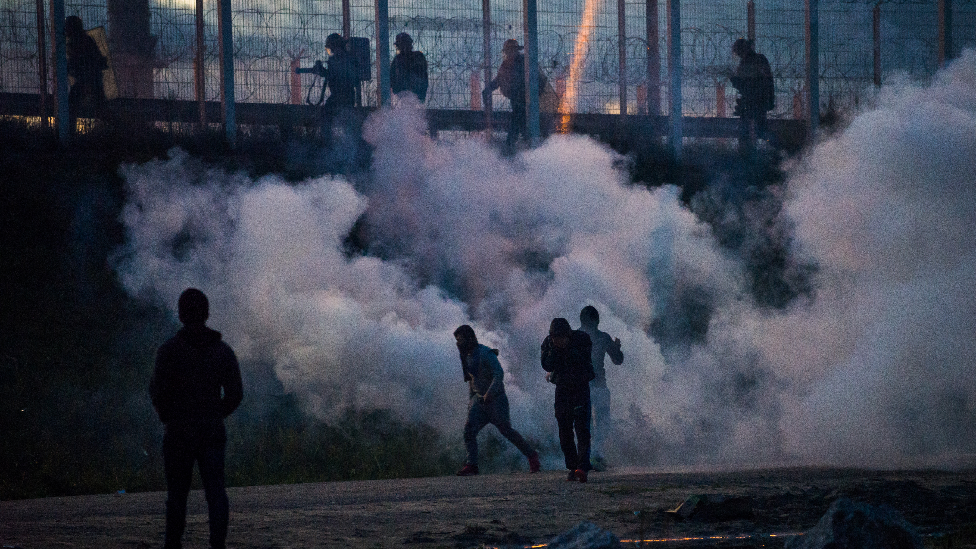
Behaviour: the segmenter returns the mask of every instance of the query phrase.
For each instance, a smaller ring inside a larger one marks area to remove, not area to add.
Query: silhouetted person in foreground
[[[551,323],[550,330],[541,347],[541,365],[547,373],[547,380],[555,385],[555,416],[557,421],[560,444],[569,474],[566,481],[587,482],[587,472],[592,469],[590,461],[590,426],[591,416],[590,383],[595,377],[591,359],[592,345],[589,337],[584,331],[572,330],[566,318],[554,318]]]
[[[464,437],[467,453],[467,461],[457,476],[471,476],[479,474],[477,436],[480,430],[490,423],[521,452],[528,458],[531,474],[540,471],[539,455],[518,432],[511,426],[508,400],[504,388],[503,378],[504,374],[497,357],[498,351],[479,343],[473,329],[468,325],[462,325],[455,330],[454,334],[460,355],[464,378],[469,384],[469,404],[468,415],[464,430]]]
[[[504,58],[494,79],[488,84],[483,92],[483,99],[486,105],[490,102],[491,93],[498,88],[504,97],[510,100],[512,111],[506,142],[509,148],[513,147],[519,137],[524,137],[526,130],[526,122],[525,63],[522,48],[515,39],[507,39],[503,46],[503,52]]]
[[[106,58],[102,54],[93,38],[86,33],[81,18],[77,16],[70,16],[65,19],[66,52],[68,76],[72,79],[69,91],[69,123],[71,132],[75,130],[79,110],[84,109],[97,115],[104,102],[103,71],[108,67]]]
[[[399,94],[403,92],[411,92],[418,98],[421,103],[425,102],[429,84],[427,62],[425,55],[421,52],[414,50],[412,37],[407,32],[401,32],[396,36],[394,44],[398,52],[391,63],[390,74],[391,89],[394,94]]]
[[[624,358],[621,349],[621,342],[619,338],[613,339],[609,334],[598,329],[599,321],[599,314],[596,308],[591,305],[586,305],[580,312],[581,330],[589,336],[592,344],[591,360],[595,378],[590,382],[592,413],[591,436],[592,443],[591,447],[592,463],[597,471],[605,470],[605,459],[602,453],[603,441],[609,428],[610,410],[610,394],[606,381],[605,356],[608,354],[613,364],[618,365],[622,364]]]
[[[729,80],[739,93],[734,114],[740,117],[740,128],[739,143],[740,149],[748,150],[754,147],[756,139],[767,139],[767,112],[775,107],[774,81],[768,59],[755,51],[752,41],[742,38],[734,42],[732,51],[741,60]]]
[[[226,492],[224,471],[226,438],[224,419],[236,409],[242,400],[242,382],[237,359],[233,351],[222,339],[221,334],[204,325],[209,316],[209,302],[202,291],[191,288],[182,293],[178,300],[179,317],[184,327],[159,348],[150,388],[152,402],[165,428],[163,443],[164,468],[167,485],[165,548],[181,548],[186,521],[187,500],[195,462],[198,466],[208,505],[210,537],[209,541],[211,549],[224,549],[228,528],[229,504]]]

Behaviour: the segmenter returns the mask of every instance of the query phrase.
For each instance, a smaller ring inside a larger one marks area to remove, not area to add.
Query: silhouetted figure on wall
[[[186,522],[187,500],[191,485],[194,463],[198,466],[209,510],[210,548],[224,549],[228,528],[229,504],[226,492],[224,471],[226,438],[224,419],[237,408],[243,397],[242,382],[237,359],[233,351],[222,339],[221,334],[205,325],[209,315],[209,304],[204,292],[191,288],[182,292],[178,302],[179,317],[184,327],[159,348],[150,387],[152,402],[165,428],[163,443],[164,468],[167,485],[165,548],[181,548]]]
[[[774,81],[768,59],[755,51],[752,41],[742,38],[734,42],[732,52],[741,59],[730,80],[739,94],[734,113],[741,119],[739,142],[740,148],[753,148],[756,139],[765,139],[767,135],[767,112],[775,107]]]
[[[391,89],[394,94],[399,94],[406,91],[412,92],[418,98],[421,103],[425,102],[429,84],[427,62],[425,55],[421,52],[414,50],[412,37],[407,32],[401,32],[396,36],[394,44],[398,51],[391,63],[390,72]]]
[[[462,325],[455,330],[454,334],[460,355],[464,379],[469,383],[469,404],[468,415],[464,430],[464,438],[467,454],[466,463],[456,475],[461,476],[471,476],[479,474],[477,436],[480,430],[490,423],[521,452],[528,458],[531,474],[540,471],[539,455],[511,425],[508,399],[504,389],[504,373],[497,358],[497,351],[479,343],[473,329],[468,325]]]
[[[565,466],[569,470],[568,481],[587,482],[587,472],[592,469],[590,461],[590,426],[591,416],[590,383],[595,377],[591,358],[592,346],[589,336],[584,331],[572,330],[566,318],[554,318],[551,323],[550,330],[541,347],[541,363],[549,382],[555,384],[555,416],[557,421],[560,444],[565,460]]]
[[[591,438],[591,451],[594,468],[599,471],[605,469],[605,459],[602,452],[603,441],[609,428],[610,410],[610,394],[606,381],[605,355],[609,355],[613,364],[618,365],[622,364],[624,358],[621,349],[621,342],[619,338],[613,339],[609,334],[598,329],[599,321],[599,313],[595,307],[588,305],[580,311],[581,330],[589,336],[592,344],[591,360],[595,377],[590,383],[592,411]]]
[[[504,58],[495,77],[488,85],[482,93],[485,104],[489,102],[491,93],[496,89],[500,90],[503,96],[510,100],[512,113],[506,141],[507,146],[512,147],[519,137],[524,137],[526,130],[526,125],[525,62],[522,48],[515,39],[507,39],[503,46],[503,52]]]
[[[86,33],[81,18],[77,16],[68,16],[65,21],[67,72],[71,80],[69,95],[69,122],[71,131],[75,130],[79,110],[84,109],[97,115],[105,99],[103,84],[103,71],[108,67],[107,60],[102,54],[93,38]]]
[[[355,94],[357,79],[355,64],[346,46],[346,42],[337,32],[328,36],[326,40],[326,47],[329,53],[327,64],[327,73],[325,77],[330,94],[324,105],[327,110],[335,110],[342,107],[353,107],[355,103]]]

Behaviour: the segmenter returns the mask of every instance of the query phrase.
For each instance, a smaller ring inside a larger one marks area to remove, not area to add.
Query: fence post
[[[64,0],[51,0],[52,42],[55,71],[55,88],[56,116],[55,121],[58,138],[62,144],[66,144],[69,131],[70,117],[68,99],[68,84],[64,19],[65,15]]]
[[[619,112],[622,116],[627,114],[627,84],[626,61],[626,5],[625,0],[617,0],[618,16],[618,77],[619,83],[618,87],[620,108]]]
[[[747,39],[751,41],[754,45],[756,38],[756,17],[755,4],[753,0],[749,0],[747,3]]]
[[[194,62],[194,78],[195,98],[198,104],[199,116],[199,120],[201,127],[201,131],[205,131],[207,123],[205,100],[205,62],[204,55],[205,51],[204,20],[204,7],[203,0],[196,0],[196,14],[195,18],[196,28],[196,42]]]
[[[481,88],[480,78],[476,70],[470,74],[469,80],[470,102],[470,108],[473,110],[481,110],[483,107],[481,97]]]
[[[376,39],[377,65],[376,69],[378,90],[377,97],[380,107],[389,104],[391,99],[390,76],[389,72],[390,60],[389,37],[389,9],[388,0],[376,0],[375,8],[376,12]]]
[[[38,57],[38,79],[39,105],[41,120],[41,128],[48,128],[47,103],[48,90],[47,81],[47,56],[45,38],[44,5],[43,0],[36,0],[37,49]]]
[[[232,148],[236,146],[236,120],[235,97],[234,60],[232,28],[232,15],[231,0],[219,0],[218,10],[220,42],[221,78],[221,95],[222,111],[226,140]]]
[[[646,111],[648,115],[660,115],[660,66],[658,4],[658,0],[646,0],[645,13],[647,52],[647,92]]]
[[[939,42],[938,61],[939,67],[943,67],[946,63],[952,59],[953,55],[952,24],[952,0],[938,0],[938,24]]]
[[[805,15],[806,23],[806,68],[808,100],[807,108],[808,131],[807,140],[811,144],[816,142],[820,116],[819,109],[819,0],[806,0],[806,11]]]
[[[682,84],[681,34],[680,0],[668,0],[669,24],[669,66],[670,88],[670,120],[671,124],[670,145],[676,160],[680,162],[683,137]]]
[[[490,0],[482,0],[483,34],[483,57],[485,89],[491,81],[492,66],[491,65],[491,21]],[[486,137],[490,137],[492,130],[492,105],[491,96],[489,95],[484,105]]]
[[[524,0],[525,33],[525,72],[526,84],[525,88],[526,98],[526,136],[530,146],[534,147],[539,144],[540,136],[539,72],[538,57],[538,39],[537,0]]]
[[[724,83],[718,82],[716,84],[716,116],[719,118],[725,118],[727,113],[725,87]]]
[[[882,84],[881,51],[881,3],[880,1],[873,7],[873,45],[874,85],[879,88]]]

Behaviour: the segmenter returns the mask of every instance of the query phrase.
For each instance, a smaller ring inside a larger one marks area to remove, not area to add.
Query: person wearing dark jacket
[[[493,91],[498,88],[504,97],[510,100],[512,111],[506,142],[507,146],[512,147],[520,136],[524,136],[527,124],[526,120],[525,63],[523,49],[515,39],[507,39],[503,45],[503,60],[495,77],[483,91],[483,100],[487,104]]]
[[[70,16],[65,19],[67,74],[72,80],[69,91],[69,130],[74,132],[79,111],[84,107],[96,113],[103,105],[105,97],[103,82],[103,72],[108,66],[107,60],[92,37],[85,31],[82,19],[77,16]]]
[[[763,55],[755,51],[752,41],[742,38],[735,40],[732,50],[734,54],[740,58],[740,62],[729,80],[739,93],[734,113],[740,117],[740,131],[739,142],[740,148],[747,149],[752,147],[756,139],[765,139],[767,134],[767,111],[773,110],[775,102],[773,77],[768,59]]]
[[[355,94],[357,78],[355,64],[346,46],[346,41],[337,32],[328,36],[326,40],[326,47],[329,52],[329,56],[324,73],[324,77],[330,94],[324,105],[325,110],[335,110],[342,107],[353,107],[355,103]]]
[[[224,549],[228,528],[229,504],[226,492],[224,471],[226,436],[224,421],[239,405],[243,396],[241,376],[237,359],[232,349],[222,339],[221,334],[205,325],[209,315],[209,304],[204,292],[190,287],[182,293],[178,302],[179,317],[184,327],[158,349],[149,393],[154,407],[165,428],[163,443],[164,468],[167,485],[165,548],[181,548],[186,521],[187,499],[191,484],[194,464],[198,465],[209,510],[210,548]]]
[[[398,51],[391,63],[390,74],[391,89],[394,94],[398,94],[408,91],[415,94],[421,103],[425,102],[429,83],[426,57],[422,52],[414,50],[412,37],[407,32],[401,32],[396,36],[394,44]]]
[[[538,454],[521,435],[511,426],[509,404],[504,388],[504,374],[497,357],[498,351],[479,343],[472,327],[468,325],[462,325],[455,330],[454,334],[460,355],[464,379],[469,385],[469,402],[468,415],[464,430],[464,437],[467,453],[467,461],[456,476],[471,476],[479,474],[477,436],[480,430],[490,423],[495,425],[499,432],[527,457],[531,473],[537,473],[541,468]]]
[[[595,377],[591,359],[592,345],[590,338],[585,332],[572,329],[565,318],[554,318],[551,323],[549,333],[541,345],[541,365],[547,373],[547,380],[555,385],[555,411],[561,448],[564,454],[566,468],[569,470],[568,481],[586,482],[588,471],[592,469],[590,462],[590,420],[591,414],[590,383]]]

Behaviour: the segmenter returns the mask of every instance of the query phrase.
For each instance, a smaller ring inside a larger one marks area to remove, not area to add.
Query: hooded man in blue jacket
[[[233,350],[223,341],[221,334],[204,325],[209,316],[209,304],[205,293],[191,287],[182,293],[178,302],[179,317],[184,326],[159,348],[150,388],[152,402],[165,428],[163,443],[164,468],[167,485],[165,548],[181,548],[186,522],[187,498],[191,485],[194,463],[198,464],[208,506],[211,549],[224,549],[229,521],[229,504],[226,492],[224,471],[226,436],[224,419],[237,408],[243,397],[242,382],[238,362]]]
[[[490,423],[495,425],[499,432],[522,452],[528,459],[531,473],[537,473],[541,468],[538,454],[528,443],[511,425],[508,400],[504,390],[503,378],[504,374],[497,357],[498,351],[479,343],[472,327],[468,325],[462,325],[455,330],[454,334],[461,359],[464,378],[469,384],[469,403],[468,416],[464,430],[464,439],[467,451],[467,460],[464,466],[456,475],[461,476],[470,476],[479,474],[477,436],[480,430]]]

